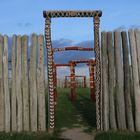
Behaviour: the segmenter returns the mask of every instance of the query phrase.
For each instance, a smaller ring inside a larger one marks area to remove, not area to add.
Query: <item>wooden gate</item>
[[[96,120],[97,130],[102,130],[101,118],[102,114],[101,110],[102,106],[101,97],[102,97],[101,88],[101,63],[100,58],[101,60],[100,51],[99,33],[100,17],[102,16],[102,12],[100,10],[96,10],[94,11],[44,11],[43,13],[45,20],[45,35],[47,52],[47,56],[48,72],[48,97],[48,130],[50,133],[54,131],[55,123],[55,115],[54,92],[54,88],[53,69],[53,59],[52,50],[51,31],[51,18],[70,17],[92,17],[94,21],[94,45],[96,57]]]

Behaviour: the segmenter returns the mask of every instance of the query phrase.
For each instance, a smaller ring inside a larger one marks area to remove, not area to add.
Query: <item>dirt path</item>
[[[62,132],[61,137],[64,138],[71,140],[94,140],[94,135],[91,135],[83,131],[87,128],[82,127],[78,128],[80,127],[77,128],[67,129],[66,130]]]

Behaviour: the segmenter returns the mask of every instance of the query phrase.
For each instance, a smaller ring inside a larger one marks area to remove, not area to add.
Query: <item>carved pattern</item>
[[[57,17],[57,18],[60,17],[95,17],[93,16],[97,15],[101,16],[102,14],[103,13],[99,10],[92,11],[88,10],[90,11],[44,11],[43,14],[45,18],[48,17],[54,18]]]
[[[54,115],[55,111],[54,106],[54,79],[53,72],[54,74],[53,69],[53,56],[52,51],[51,36],[51,20],[50,18],[46,18],[45,23],[45,37],[46,41],[47,55],[48,59],[47,57],[48,67],[48,88],[49,86],[48,92],[49,90],[48,97],[49,95],[48,99],[49,97],[48,106],[48,125],[50,133],[52,130],[53,132],[54,126],[54,122],[55,118]]]
[[[102,107],[101,104],[102,106],[102,101],[100,100],[101,96],[101,67],[100,56],[101,58],[100,54],[100,50],[99,37],[99,31],[100,19],[98,14],[96,14],[94,18],[94,45],[95,49],[96,61],[96,87],[95,85],[96,89],[96,93],[95,91],[96,95],[96,120],[97,130],[101,130],[102,127],[101,126],[102,121],[101,123],[102,110],[101,112]]]
[[[99,17],[103,16],[102,15],[102,12],[98,10],[96,11],[45,11],[43,12],[45,19],[46,17],[45,28],[45,33],[46,43],[48,58],[47,63],[48,61],[48,78],[49,96],[49,108],[48,112],[49,116],[48,115],[49,125],[49,129],[53,131],[54,127],[54,88],[53,81],[54,83],[53,74],[53,63],[52,52],[51,35],[51,31],[50,27],[51,19],[49,18],[62,17],[94,17],[94,45],[96,57],[96,116],[97,126],[97,130],[101,130],[102,128],[102,109],[102,103],[101,96],[102,98],[101,75],[101,68],[100,53],[99,34],[99,27],[100,21]],[[60,49],[62,52],[63,50],[62,48],[62,50]]]

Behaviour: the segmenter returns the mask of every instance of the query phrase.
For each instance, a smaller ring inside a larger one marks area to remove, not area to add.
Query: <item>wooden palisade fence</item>
[[[31,131],[35,132],[40,131],[46,131],[46,119],[47,111],[45,92],[45,86],[47,83],[47,81],[45,85],[45,78],[44,55],[44,36],[40,35],[32,34],[30,43],[28,36],[13,35],[12,40],[12,46],[10,46],[9,39],[6,35],[0,35],[0,132],[12,132]],[[127,31],[103,32],[101,34],[101,48],[102,70],[102,95],[103,107],[101,111],[102,113],[103,130],[107,131],[111,129],[112,130],[119,130],[140,131],[140,64],[140,30],[131,30]],[[58,82],[58,87],[64,87],[64,80],[59,79]],[[11,63],[12,71],[10,80],[9,77],[9,63]],[[12,47],[12,55],[10,58],[8,50]]]
[[[101,51],[102,51],[102,76],[103,98],[103,109],[102,107],[103,113],[103,130],[107,131],[108,129],[117,130],[118,130],[140,131],[140,81],[139,83],[140,77],[140,31],[136,29],[132,29],[127,32],[125,31],[106,32],[102,32],[102,37],[101,41],[102,47]]]
[[[45,85],[45,81],[44,58],[44,36],[40,35],[32,34],[31,43],[29,43],[29,37],[25,35],[23,36],[17,35],[19,36],[13,35],[12,38],[12,45],[13,46],[9,46],[9,39],[5,34],[4,36],[0,35],[0,131],[10,132],[33,131],[46,131],[46,116]],[[11,63],[11,71],[12,69],[11,79],[9,79],[8,72],[10,61]],[[12,47],[12,56],[10,59],[8,55],[8,48]],[[28,45],[31,44],[31,46]]]

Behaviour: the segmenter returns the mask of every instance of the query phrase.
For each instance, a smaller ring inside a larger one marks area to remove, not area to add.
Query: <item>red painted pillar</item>
[[[71,76],[70,74],[71,84],[71,99],[72,101],[76,101],[76,91],[75,78],[75,64],[73,63],[72,62],[70,66],[70,70]]]
[[[75,77],[75,87],[78,88],[78,77]]]
[[[64,88],[67,88],[67,76],[65,76],[64,84]]]
[[[86,76],[84,76],[83,87],[86,88]]]
[[[95,86],[94,73],[94,66],[92,62],[89,62],[89,68],[90,82],[90,96],[91,100],[95,101]]]

